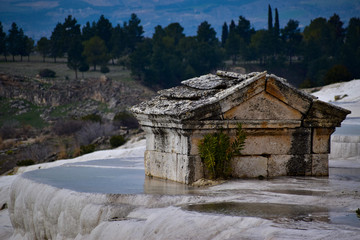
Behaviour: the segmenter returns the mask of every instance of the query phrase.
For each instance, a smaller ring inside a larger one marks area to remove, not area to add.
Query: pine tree
[[[112,25],[109,20],[104,17],[102,14],[96,24],[96,35],[100,37],[105,43],[109,51],[111,51],[111,46],[110,41],[112,34],[112,29],[113,29]]]
[[[71,45],[72,45],[72,41],[79,40],[77,39],[81,36],[80,25],[79,23],[78,25],[76,18],[72,18],[72,17],[70,14],[65,20],[63,24],[63,33],[62,37],[64,46],[64,52],[68,52]]]
[[[82,41],[86,41],[95,36],[96,34],[96,23],[94,20],[90,26],[90,22],[86,22],[85,26],[82,29]]]
[[[104,64],[109,60],[106,46],[104,42],[100,37],[96,36],[93,37],[83,43],[84,47],[83,54],[85,56],[88,63],[93,65],[93,68],[95,72],[96,70],[96,66],[99,65]]]
[[[34,43],[35,43],[33,39],[26,36],[25,36],[24,40],[25,44],[25,56],[29,57],[28,58],[28,63],[30,60],[30,55],[34,50],[35,46],[34,48]]]
[[[111,48],[110,52],[113,66],[115,63],[114,64],[114,59],[118,58],[125,53],[124,52],[124,51],[126,47],[126,36],[124,32],[124,30],[119,24],[114,28],[112,29],[112,33],[110,41]]]
[[[56,62],[56,60],[58,57],[62,57],[64,54],[64,44],[63,42],[64,40],[62,36],[63,36],[64,28],[62,24],[60,23],[58,23],[55,27],[51,35],[50,40],[50,56],[54,58],[54,62]]]
[[[343,53],[344,51],[344,60],[345,64],[351,73],[352,73],[353,77],[358,78],[360,77],[360,67],[359,69],[360,63],[360,18],[356,18],[355,17],[351,18],[348,25],[346,34],[345,39],[345,43]]]
[[[143,40],[143,32],[144,34],[143,28],[140,24],[141,21],[134,12],[133,14],[132,12],[131,17],[127,24],[126,22],[124,25],[124,28],[126,33],[127,39],[127,46],[131,52],[135,50],[136,45]]]
[[[332,57],[337,58],[339,58],[341,53],[340,52],[341,49],[343,45],[345,34],[345,30],[343,27],[343,23],[340,19],[339,15],[335,14],[328,20],[331,41],[330,42],[330,52],[333,54]]]
[[[285,27],[281,30],[282,34],[282,39],[284,43],[284,50],[285,54],[289,57],[289,63],[291,66],[292,62],[292,57],[299,53],[299,46],[301,42],[302,38],[299,27],[299,22],[294,20],[290,19]]]
[[[9,31],[9,34],[7,38],[7,41],[9,52],[12,56],[14,62],[15,60],[15,55],[19,55],[21,50],[20,50],[22,38],[21,40],[21,32],[18,28],[17,24],[14,22],[13,22]]]
[[[21,59],[22,62],[23,60],[23,56],[26,56],[26,48],[27,42],[28,37],[24,35],[24,33],[22,29],[20,27],[18,38],[18,54],[20,55]]]
[[[216,37],[216,32],[207,21],[203,21],[198,27],[197,34],[197,39],[199,42],[203,42],[213,45],[218,42],[218,41]]]
[[[237,29],[237,31],[240,37],[244,39],[244,40],[248,45],[250,42],[251,36],[253,29],[251,29],[250,23],[251,22],[244,17],[243,16],[239,16],[238,24]]]
[[[221,42],[222,47],[224,47],[227,39],[228,39],[229,31],[228,27],[226,22],[225,21],[222,27],[222,31]]]
[[[229,27],[229,36],[231,33],[235,33],[236,29],[236,25],[234,21],[232,19]]]
[[[0,54],[4,54],[6,60],[6,34],[3,30],[3,27],[1,21],[0,24]]]
[[[45,62],[45,57],[49,55],[50,51],[50,39],[49,41],[46,37],[42,37],[37,43],[37,49],[43,58],[43,62]]]
[[[70,69],[74,70],[75,74],[75,79],[79,78],[78,77],[78,72],[79,68],[85,65],[85,58],[82,54],[83,50],[83,44],[82,46],[80,35],[72,40],[69,46],[68,52],[68,56],[67,65]]]

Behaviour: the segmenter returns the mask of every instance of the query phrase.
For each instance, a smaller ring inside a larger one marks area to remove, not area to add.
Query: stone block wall
[[[330,150],[330,136],[334,129],[330,128],[309,128],[300,127],[296,128],[243,128],[246,133],[247,137],[241,156],[235,156],[232,160],[232,176],[240,178],[244,178],[286,176],[290,175],[295,176],[299,175],[304,176],[328,176],[328,154]],[[198,153],[198,144],[205,134],[212,133],[219,131],[219,126],[204,125],[200,125],[192,129],[163,128],[143,127],[146,133],[147,139],[147,148],[144,159],[146,175],[171,180],[188,184],[204,177],[204,168]],[[229,130],[224,129],[232,138],[235,136],[236,128]],[[205,127],[208,129],[201,129]]]

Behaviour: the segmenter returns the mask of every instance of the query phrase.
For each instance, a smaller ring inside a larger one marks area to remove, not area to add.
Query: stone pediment
[[[285,119],[292,120],[301,120],[302,114],[297,110],[293,108],[271,95],[264,91],[260,93],[234,107],[223,114],[224,119],[243,120],[281,120]]]

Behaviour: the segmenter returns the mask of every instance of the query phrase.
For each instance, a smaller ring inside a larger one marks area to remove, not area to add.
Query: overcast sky
[[[122,24],[130,18],[131,13],[136,13],[141,20],[146,36],[151,36],[156,25],[166,26],[170,23],[179,22],[185,29],[186,35],[195,35],[197,27],[200,23],[206,20],[216,29],[218,38],[221,34],[221,27],[225,21],[229,24],[232,19],[237,21],[240,14],[249,20],[255,29],[267,28],[267,21],[268,3],[274,11],[278,7],[281,29],[291,19],[299,20],[301,26],[308,25],[312,19],[319,17],[329,18],[336,12],[346,25],[351,17],[360,17],[360,0],[275,0],[271,1],[261,0],[0,0],[0,19],[6,32],[10,29],[11,23],[15,22],[24,30],[25,34],[37,40],[43,36],[49,37],[57,22],[63,22],[68,15],[73,15],[82,26],[88,21],[97,21],[102,13],[113,25]]]

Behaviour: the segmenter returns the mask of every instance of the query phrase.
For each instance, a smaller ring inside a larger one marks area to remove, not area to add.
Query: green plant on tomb
[[[246,135],[242,128],[242,124],[238,124],[235,138],[233,142],[230,141],[230,137],[224,133],[222,128],[219,132],[207,134],[200,141],[198,146],[199,154],[201,159],[208,171],[210,179],[227,178],[231,175],[231,170],[232,172],[230,161],[234,155],[240,155],[242,150],[243,150],[246,138]]]

